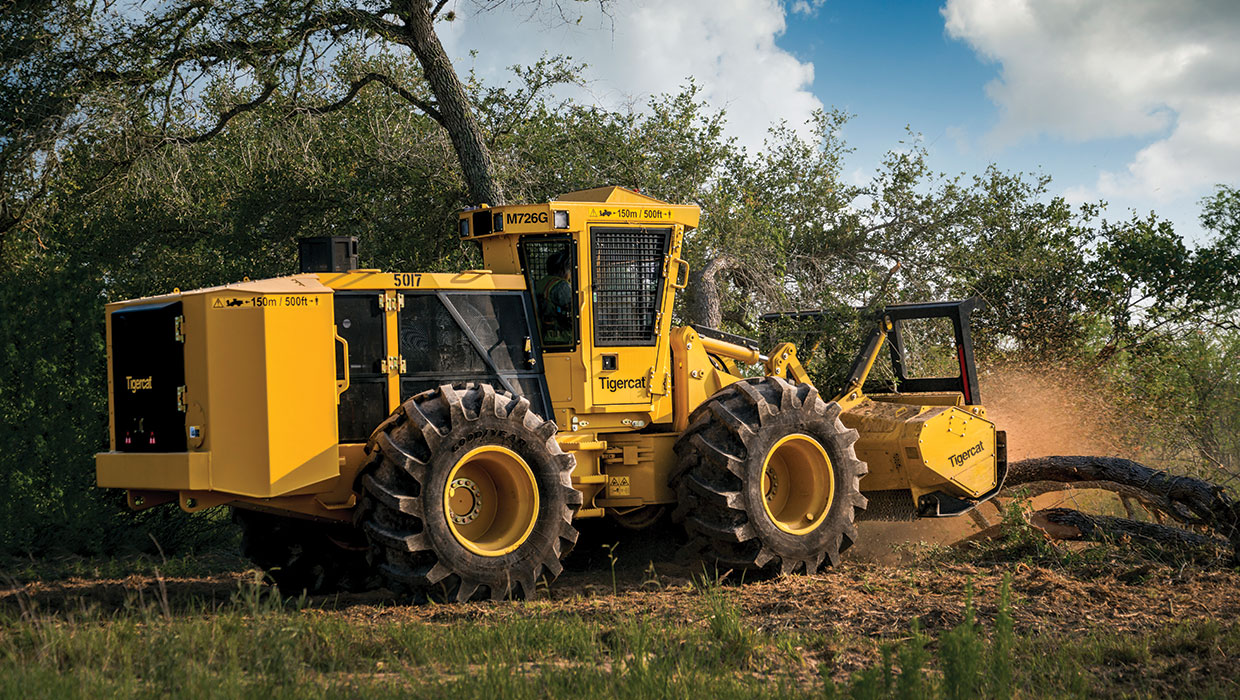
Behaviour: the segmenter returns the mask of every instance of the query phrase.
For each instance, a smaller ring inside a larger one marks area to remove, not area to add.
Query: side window
[[[483,292],[454,291],[450,292],[405,292],[398,320],[398,343],[402,360],[400,387],[402,400],[445,383],[460,382],[485,382],[527,398],[536,413],[546,416],[546,390],[538,362],[539,344],[533,336],[531,311],[525,293],[510,291]]]
[[[527,238],[522,240],[521,251],[523,266],[533,302],[544,351],[553,352],[573,350],[576,346],[578,320],[576,310],[577,284],[573,241],[566,237],[547,238]]]
[[[592,231],[594,333],[596,346],[629,346],[654,345],[656,341],[657,316],[661,300],[663,268],[671,232],[669,228],[610,228],[594,227]]]

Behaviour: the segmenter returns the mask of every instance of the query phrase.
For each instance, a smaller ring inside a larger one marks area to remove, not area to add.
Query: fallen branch
[[[1086,514],[1076,510],[1063,508],[1052,508],[1033,512],[1029,518],[1030,524],[1056,539],[1102,541],[1113,541],[1126,538],[1132,540],[1161,545],[1176,545],[1194,547],[1226,547],[1228,543],[1220,539],[1187,531],[1180,528],[1110,516]]]
[[[1081,456],[1054,456],[1023,460],[1010,464],[1004,491],[1009,496],[1021,490],[1031,495],[1076,488],[1104,489],[1119,494],[1121,498],[1137,500],[1153,514],[1163,513],[1183,525],[1209,528],[1229,542],[1236,557],[1240,561],[1240,504],[1217,484],[1187,476],[1176,476],[1123,458]],[[1107,516],[1091,516],[1067,509],[1051,509],[1043,512],[1042,525],[1076,528],[1085,539],[1124,536],[1175,544],[1203,544],[1214,542],[1212,538],[1163,525]],[[1046,527],[1041,528],[1056,536]]]

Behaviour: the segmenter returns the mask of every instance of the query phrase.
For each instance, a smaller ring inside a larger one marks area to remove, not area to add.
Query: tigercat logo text
[[[153,376],[149,376],[144,378],[138,377],[127,376],[126,379],[128,390],[132,393],[136,393],[141,390],[149,390],[153,389]]]
[[[610,392],[615,392],[622,389],[639,389],[648,387],[648,379],[644,377],[632,379],[615,379],[604,377],[599,377],[600,388]]]
[[[966,460],[984,452],[984,447],[983,442],[979,441],[976,445],[958,454],[948,456],[949,460],[953,466],[959,467],[963,465]]]

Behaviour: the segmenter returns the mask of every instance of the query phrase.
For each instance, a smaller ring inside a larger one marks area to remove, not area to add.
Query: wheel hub
[[[466,525],[475,521],[481,512],[483,501],[480,489],[473,480],[466,478],[457,478],[452,481],[449,487],[450,516],[453,522],[458,525]]]
[[[764,498],[768,504],[774,501],[779,492],[778,483],[778,474],[773,471],[768,467],[764,473],[764,479],[765,489]]]
[[[801,535],[809,533],[822,523],[831,507],[834,495],[834,475],[830,460],[820,443],[808,435],[795,433],[784,436],[772,446],[765,459],[762,480],[763,506],[767,515],[776,527],[790,534]]]
[[[486,445],[470,450],[460,458],[448,473],[443,495],[444,516],[450,531],[459,544],[474,554],[490,557],[502,556],[515,550],[528,540],[537,520],[539,508],[538,486],[529,464],[516,452],[498,445]]]

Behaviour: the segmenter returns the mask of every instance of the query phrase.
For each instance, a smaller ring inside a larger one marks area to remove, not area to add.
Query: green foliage
[[[1117,388],[1145,398],[1134,410],[1152,420],[1145,433],[1162,437],[1166,460],[1202,455],[1234,473],[1240,466],[1236,315],[1240,193],[1226,186],[1202,205],[1209,239],[1194,248],[1157,217],[1106,223],[1098,206],[1073,208],[1052,194],[1049,178],[990,169],[974,177],[935,174],[917,137],[897,145],[868,183],[854,184],[844,175],[849,149],[841,134],[849,115],[823,111],[807,126],[775,124],[762,150],[752,153],[724,136],[725,114],[708,109],[692,81],[678,94],[653,98],[645,111],[612,111],[548,98],[548,86],[582,80],[582,68],[561,57],[549,57],[516,71],[508,86],[469,85],[504,189],[513,200],[541,201],[565,191],[605,184],[627,185],[666,200],[702,204],[702,223],[685,240],[694,282],[675,308],[678,321],[702,321],[712,292],[725,329],[774,341],[792,339],[824,394],[837,387],[873,322],[871,312],[886,302],[980,295],[989,306],[974,322],[980,365],[1002,357],[1093,361]],[[205,546],[228,536],[225,524],[160,508],[136,518],[124,512],[119,494],[93,490],[92,454],[107,447],[104,302],[293,272],[298,237],[339,232],[359,237],[362,266],[401,270],[451,270],[478,266],[477,252],[453,238],[453,214],[469,203],[452,146],[441,128],[391,91],[363,90],[346,106],[312,115],[302,96],[279,86],[265,102],[236,117],[216,137],[196,143],[166,142],[135,157],[134,140],[162,127],[158,111],[116,108],[115,118],[97,121],[55,153],[55,166],[34,174],[29,158],[4,162],[24,193],[45,187],[0,242],[0,489],[11,496],[0,506],[0,551],[30,553],[154,550],[148,531],[170,552]],[[344,42],[334,49],[331,66],[299,77],[298,88],[318,96],[370,72],[391,76],[420,96],[428,94],[418,65],[409,58]],[[232,104],[254,88],[223,78],[202,86],[201,103],[214,108]],[[761,312],[821,308],[818,319],[759,324]],[[931,337],[925,358],[947,357]]]
[[[965,592],[965,618],[959,625],[942,636],[939,641],[943,676],[942,683],[942,696],[948,700],[963,700],[982,697],[982,691],[985,680],[985,663],[987,651],[978,630],[973,603],[973,589],[971,581]]]
[[[135,595],[111,613],[91,605],[70,605],[48,612],[19,597],[0,610],[0,697],[145,697],[177,694],[198,697],[599,697],[838,698],[1065,697],[1153,695],[1234,696],[1233,660],[1240,651],[1240,626],[1233,621],[1198,620],[1139,632],[1119,632],[1105,626],[1082,632],[1013,632],[1010,581],[1005,578],[993,617],[972,606],[967,592],[965,617],[954,628],[933,632],[913,622],[908,637],[883,643],[865,637],[817,644],[796,630],[757,631],[763,621],[742,615],[729,593],[717,589],[670,616],[648,614],[644,603],[633,609],[539,602],[488,604],[421,616],[386,608],[330,610],[284,599],[255,581],[243,580],[229,599],[213,603]],[[869,660],[846,681],[833,679],[853,662],[836,658],[830,649],[837,644]]]
[[[1006,573],[1001,587],[998,610],[995,621],[992,643],[988,652],[989,688],[992,697],[996,700],[1007,700],[1014,696],[1013,678],[1014,674],[1012,655],[1014,647],[1014,622],[1011,612],[1011,573]]]

